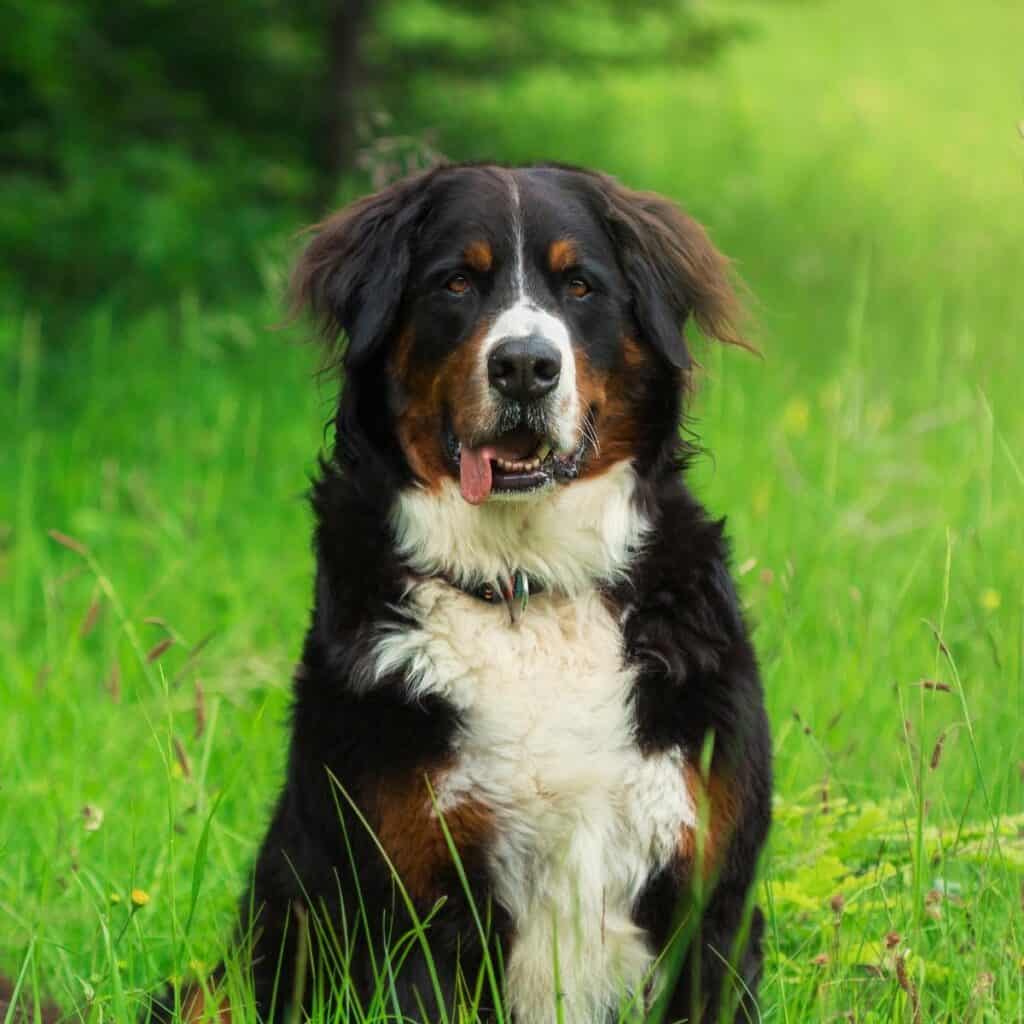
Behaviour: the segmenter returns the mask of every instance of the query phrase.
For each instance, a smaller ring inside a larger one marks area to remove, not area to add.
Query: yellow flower
[[[130,897],[134,908],[139,908],[143,907],[149,903],[150,897],[148,893],[141,889],[136,888],[131,891]]]
[[[987,611],[995,611],[1001,606],[1001,596],[999,592],[993,588],[987,588],[980,594],[980,602],[982,607]]]
[[[772,502],[772,486],[770,482],[761,482],[753,489],[752,502],[753,514],[758,517],[762,517],[770,510]]]
[[[802,435],[808,430],[810,419],[810,406],[804,398],[794,398],[788,403],[783,411],[782,422],[783,427],[786,432],[793,435]]]

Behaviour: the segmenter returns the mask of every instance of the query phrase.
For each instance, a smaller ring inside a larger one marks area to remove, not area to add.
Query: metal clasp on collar
[[[498,590],[509,610],[511,623],[516,625],[528,606],[530,591],[529,578],[522,569],[513,570],[510,576],[501,576],[498,581]]]

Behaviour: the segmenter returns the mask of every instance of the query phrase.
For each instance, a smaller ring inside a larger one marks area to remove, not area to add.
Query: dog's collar
[[[516,624],[526,610],[531,596],[542,592],[546,589],[542,581],[520,569],[515,569],[493,581],[484,581],[477,583],[463,584],[448,574],[441,572],[435,577],[466,594],[486,603],[496,605],[503,604],[507,606],[512,624]]]

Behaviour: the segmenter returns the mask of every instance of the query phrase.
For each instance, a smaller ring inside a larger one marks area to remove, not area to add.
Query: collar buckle
[[[448,584],[488,604],[505,604],[509,612],[511,624],[517,625],[528,606],[531,593],[539,593],[545,588],[536,581],[531,581],[529,576],[523,569],[517,569],[502,575],[495,581],[483,583],[475,586],[463,586],[447,575],[441,576]]]

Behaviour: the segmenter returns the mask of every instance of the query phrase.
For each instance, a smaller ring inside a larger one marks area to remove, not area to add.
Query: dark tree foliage
[[[0,285],[33,301],[70,307],[104,297],[130,301],[174,300],[183,289],[210,295],[251,285],[266,254],[267,239],[280,238],[283,226],[319,215],[339,198],[340,187],[354,173],[373,183],[439,154],[421,141],[425,132],[436,131],[440,148],[453,158],[462,155],[459,123],[419,123],[406,101],[414,80],[494,80],[539,66],[625,67],[634,61],[701,61],[716,52],[733,28],[698,19],[682,0],[563,0],[558,6],[535,0],[201,0],[6,0],[0,7],[0,239],[6,255]],[[380,126],[398,123],[414,141],[410,155]]]

